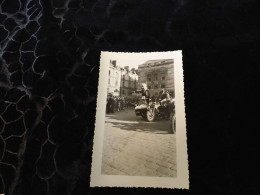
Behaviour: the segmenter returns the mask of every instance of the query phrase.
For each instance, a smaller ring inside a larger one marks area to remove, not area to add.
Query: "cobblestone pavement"
[[[122,175],[143,176],[176,177],[176,143],[175,134],[167,134],[170,127],[170,121],[161,119],[151,122],[147,122],[140,117],[135,116],[134,109],[128,109],[112,114],[106,114],[104,141],[101,173],[105,175]]]

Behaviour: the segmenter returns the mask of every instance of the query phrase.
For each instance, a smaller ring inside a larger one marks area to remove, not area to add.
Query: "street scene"
[[[106,115],[104,139],[102,163],[101,174],[108,175],[118,175],[139,176],[162,177],[176,177],[176,143],[175,134],[169,134],[170,122],[168,119],[158,120],[151,122],[147,122],[141,117],[137,117],[133,108],[126,108],[126,109],[110,114]]]
[[[174,88],[173,59],[159,59],[157,60],[145,60],[142,64],[122,66],[117,60],[110,60],[108,76],[107,98],[103,148],[101,174],[106,175],[119,175],[138,176],[161,177],[177,177],[176,154],[176,139],[175,130],[176,132]]]

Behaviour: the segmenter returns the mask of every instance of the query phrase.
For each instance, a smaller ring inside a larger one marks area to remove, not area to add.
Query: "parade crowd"
[[[115,113],[113,112],[124,110],[126,108],[134,108],[136,103],[138,102],[138,99],[136,98],[131,98],[131,99],[126,97],[118,96],[113,96],[109,94],[107,97],[106,109],[106,113]]]

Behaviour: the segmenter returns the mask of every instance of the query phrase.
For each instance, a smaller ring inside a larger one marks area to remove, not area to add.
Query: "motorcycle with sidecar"
[[[164,102],[160,101],[151,101],[151,98],[148,104],[147,101],[146,102],[144,95],[141,100],[135,107],[135,112],[136,116],[140,116],[146,120],[146,121],[150,122],[155,120],[155,118],[165,118],[169,119],[170,117],[170,122],[171,126],[170,129],[170,133],[175,133],[176,131],[176,121],[175,110],[174,99],[172,98]]]

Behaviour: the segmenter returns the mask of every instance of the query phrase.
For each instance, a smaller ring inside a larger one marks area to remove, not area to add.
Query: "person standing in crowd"
[[[119,97],[116,97],[116,111],[119,111]]]
[[[111,96],[110,105],[110,113],[114,113],[114,107],[115,101],[114,103],[114,98],[115,97]]]
[[[124,108],[127,108],[127,98],[124,98]]]
[[[115,105],[116,103],[115,110],[118,111],[118,97],[116,97],[115,100]]]
[[[122,109],[123,110],[124,110],[125,104],[125,100],[123,96],[121,101]]]
[[[114,98],[115,97],[111,96],[110,101],[110,113],[114,113]]]
[[[107,113],[112,113],[113,103],[113,96],[110,94],[109,93],[107,100],[107,106],[106,107]]]
[[[110,113],[110,95],[108,95],[107,98],[106,109],[106,113]]]
[[[121,104],[121,100],[120,99],[122,98],[118,97],[117,100],[117,111],[120,111],[121,106],[120,102]]]
[[[117,98],[118,97],[114,96],[114,110],[116,113],[117,109]]]
[[[122,97],[120,97],[120,110],[124,110],[121,108],[123,108],[122,101]]]
[[[113,103],[114,107],[114,112],[118,111],[117,110],[117,98],[118,97],[114,96],[114,105]]]

